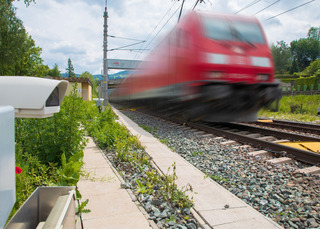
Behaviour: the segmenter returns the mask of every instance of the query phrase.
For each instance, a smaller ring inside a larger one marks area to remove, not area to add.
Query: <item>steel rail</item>
[[[204,131],[210,133],[217,135],[221,135],[227,138],[234,139],[236,139],[241,142],[247,144],[253,144],[257,146],[257,145],[266,149],[272,152],[277,151],[280,153],[287,152],[288,155],[297,160],[305,162],[313,165],[320,164],[320,154],[298,149],[275,143],[264,141],[256,138],[252,138],[244,135],[243,134],[239,134],[229,131],[216,128],[198,124],[196,123],[186,123],[187,126]]]
[[[316,165],[320,164],[320,153],[316,153],[287,146],[275,143],[264,141],[260,139],[250,137],[240,134],[226,130],[224,130],[207,125],[207,123],[204,124],[191,122],[187,122],[171,117],[166,116],[162,116],[149,111],[150,112],[141,112],[146,114],[166,120],[171,122],[189,127],[196,129],[219,136],[223,136],[227,138],[236,140],[245,144],[254,145],[259,148],[263,148],[267,151],[274,153],[283,154],[286,152],[286,156],[289,156],[296,160],[304,162],[309,164]],[[262,129],[266,130],[265,133],[271,134],[271,130],[267,131],[267,129],[261,128],[255,128],[258,129]],[[311,139],[306,136],[300,135],[301,139]],[[237,124],[233,123],[223,123],[226,124],[233,124],[234,127]],[[316,137],[318,142],[320,139]],[[274,130],[272,134],[274,136]],[[244,125],[241,124],[241,126],[246,126]],[[284,132],[281,133],[285,134]]]
[[[277,127],[282,127],[293,130],[308,132],[312,132],[314,134],[320,134],[320,125],[313,124],[309,124],[293,122],[276,120],[273,120],[273,122],[255,122],[253,123],[260,126]]]
[[[230,128],[235,128],[252,132],[260,133],[266,135],[270,135],[274,136],[278,138],[283,138],[291,140],[300,141],[305,141],[320,142],[320,138],[309,136],[292,133],[281,131],[269,129],[257,127],[252,126],[243,124],[233,123],[227,123],[222,126],[226,126]]]

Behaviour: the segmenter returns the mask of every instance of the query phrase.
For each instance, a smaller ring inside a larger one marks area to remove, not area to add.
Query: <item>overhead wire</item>
[[[203,0],[196,0],[196,1],[193,7],[192,8],[193,11],[198,4],[199,3],[207,3]],[[209,1],[210,0],[208,0],[208,1]]]
[[[112,35],[106,35],[109,37],[113,38],[122,39],[136,41],[144,41],[142,40],[141,40],[129,38],[120,37]]]
[[[170,17],[160,29],[153,37],[148,43],[144,49],[147,49],[149,46],[158,35],[167,24],[172,18],[180,8],[182,6],[179,6]]]
[[[163,20],[168,14],[177,2],[175,0],[174,2],[169,9],[165,14],[154,28],[151,33],[149,33],[146,39],[146,41],[148,41],[153,33],[158,27]],[[136,55],[134,59],[136,59],[140,57],[140,55],[138,56]],[[143,43],[140,47],[141,50],[143,46]]]
[[[111,51],[120,50],[123,48],[132,46],[142,43],[147,42],[145,41],[141,41],[133,44],[122,46],[120,47],[107,50],[107,51]]]
[[[279,0],[276,1],[264,8],[255,13],[253,16],[256,15],[261,12],[270,7],[279,2],[281,1]]]
[[[180,14],[179,12],[178,23],[180,20],[183,8],[185,1],[186,0],[183,0],[181,5]]]
[[[262,0],[254,0],[254,1],[250,3],[246,6],[234,13],[235,14],[236,14],[252,6],[261,1]]]
[[[198,4],[200,0],[196,0],[196,1],[192,9],[193,11],[197,5]]]
[[[310,3],[316,0],[312,0],[310,1],[305,3],[290,9],[286,11],[271,17],[265,20],[266,21],[274,18],[284,14],[286,13],[294,10]]]

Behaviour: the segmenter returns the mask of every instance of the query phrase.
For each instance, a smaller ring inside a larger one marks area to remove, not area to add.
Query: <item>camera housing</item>
[[[59,112],[64,97],[68,86],[68,82],[64,80],[55,80],[36,77],[16,76],[0,76],[0,106],[13,106],[15,111],[15,117],[20,118],[43,118],[52,116],[55,113]]]

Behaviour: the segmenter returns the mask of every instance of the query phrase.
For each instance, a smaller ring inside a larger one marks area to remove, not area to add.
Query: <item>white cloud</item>
[[[72,1],[62,0],[37,0],[37,4],[31,4],[27,9],[21,0],[13,4],[18,7],[17,14],[22,19],[27,30],[36,42],[43,50],[42,58],[51,67],[56,63],[64,73],[68,58],[71,58],[76,72],[80,73],[88,71],[94,74],[102,72],[102,53],[104,0],[76,0]],[[154,36],[158,31],[182,2],[182,1],[175,2],[171,0],[108,0],[108,7],[109,14],[108,23],[108,32],[112,35],[142,40],[146,39],[170,7],[175,4],[170,13],[166,16],[153,34]],[[305,37],[310,26],[320,26],[320,16],[318,12],[320,5],[319,1],[315,1],[298,9],[267,21],[264,20],[308,1],[306,0],[291,1],[283,0],[256,15],[263,25],[270,43],[281,40],[289,43],[293,40]],[[237,0],[233,1],[219,0],[206,0],[206,4],[198,4],[197,9],[226,13],[234,13],[251,3],[253,0]],[[276,1],[261,0],[256,4],[240,12],[241,15],[252,15]],[[108,53],[108,58],[137,58],[137,52],[124,51],[114,51]],[[109,38],[108,43],[109,49],[136,43],[128,40]],[[178,11],[150,46],[151,47],[173,27],[178,17]],[[194,5],[195,1],[186,0],[183,15]],[[140,44],[131,48],[141,48]]]

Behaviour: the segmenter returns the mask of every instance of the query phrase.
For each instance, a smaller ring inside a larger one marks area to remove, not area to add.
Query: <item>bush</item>
[[[85,133],[83,126],[86,122],[85,118],[90,116],[89,110],[82,98],[78,98],[75,87],[71,95],[65,97],[59,113],[55,114],[51,117],[43,119],[31,119],[17,118],[15,126],[16,156],[16,166],[22,168],[22,173],[16,175],[16,190],[17,200],[14,208],[11,214],[12,215],[31,194],[38,186],[76,185],[79,179],[80,173],[80,169],[83,163],[83,150],[86,144]]]
[[[286,83],[291,83],[291,81],[295,81],[297,79],[295,78],[288,78],[284,79],[285,78],[281,79],[280,78],[281,82]]]
[[[301,77],[299,75],[295,75],[283,74],[275,74],[275,78],[278,79],[292,79],[293,77],[293,79]]]
[[[299,84],[300,86],[300,90],[303,90],[304,85],[307,85],[307,89],[309,90],[311,89],[311,85],[313,85],[313,89],[315,89],[317,84],[319,81],[317,77],[316,76],[313,76],[309,77],[300,77],[300,78],[295,80],[295,89],[297,90]]]

